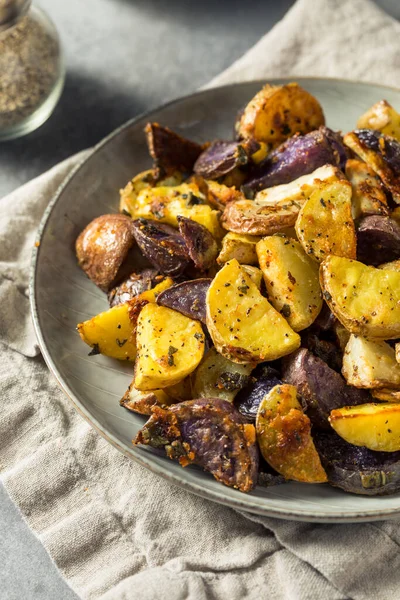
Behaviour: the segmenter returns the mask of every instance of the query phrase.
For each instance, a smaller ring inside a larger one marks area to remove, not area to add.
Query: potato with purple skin
[[[169,458],[176,460],[184,467],[190,464],[196,464],[208,471],[220,482],[244,492],[249,492],[255,487],[257,480],[259,457],[254,426],[247,423],[230,402],[216,398],[198,399],[182,402],[167,409],[155,407],[149,420],[139,432],[133,443],[149,445],[156,448],[163,448]]]
[[[121,214],[107,214],[96,218],[88,224],[76,240],[76,253],[79,265],[89,278],[104,291],[108,291],[119,275],[119,271],[135,241],[133,224],[129,217]]]
[[[394,220],[387,216],[376,215],[372,215],[363,218],[360,222],[357,231],[357,259],[362,262],[369,265],[377,266],[383,263],[392,262],[400,257],[400,225]]]
[[[196,268],[202,271],[206,270],[213,266],[218,253],[218,246],[216,241],[206,227],[189,218],[182,216],[177,216],[179,231],[186,245],[188,253]]]
[[[166,127],[162,127],[157,123],[148,123],[145,128],[146,138],[149,152],[154,161],[156,175],[156,179],[164,176],[165,174],[170,175],[177,171],[188,172],[192,171],[194,163],[203,150],[203,147],[197,143],[182,137]]]
[[[185,242],[182,236],[173,228],[166,224],[156,223],[155,221],[143,219],[138,219],[132,222],[134,234],[137,243],[142,252],[153,265],[157,269],[163,274],[175,277],[181,275],[190,262]]]
[[[235,399],[235,405],[241,414],[250,422],[254,422],[256,418],[260,403],[267,394],[277,385],[283,384],[280,378],[279,372],[274,369],[269,367],[268,369],[264,369],[264,374],[257,379],[253,378],[253,381],[249,382],[246,387],[239,391]]]
[[[162,306],[175,310],[190,318],[206,323],[206,295],[212,280],[207,278],[192,280],[176,284],[166,290],[160,294],[157,299],[157,303]]]
[[[158,270],[152,269],[146,269],[138,273],[131,273],[128,277],[115,287],[108,293],[108,300],[111,307],[124,303],[130,300],[144,292],[153,288],[164,279],[164,276],[159,274]]]
[[[255,140],[249,139],[242,142],[232,141],[217,141],[212,143],[198,158],[193,168],[195,173],[207,179],[217,179],[231,172],[237,167],[242,167],[247,165],[251,156],[261,147]]]

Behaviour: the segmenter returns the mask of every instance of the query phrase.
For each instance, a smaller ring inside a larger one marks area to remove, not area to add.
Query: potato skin
[[[212,280],[208,278],[200,278],[202,279],[191,280],[176,284],[166,290],[159,295],[157,299],[158,304],[177,311],[190,318],[206,323],[206,295]]]
[[[165,410],[158,408],[153,409],[153,414],[134,440],[134,444],[144,444],[159,448],[164,448],[168,457],[179,461],[182,466],[194,463],[208,471],[218,480],[228,486],[236,488],[243,492],[249,492],[254,488],[257,482],[259,455],[256,443],[254,426],[247,423],[230,402],[216,398],[205,398],[182,402]]]
[[[271,390],[274,386],[282,384],[279,372],[271,367],[263,368],[263,372],[259,378],[253,377],[247,386],[240,390],[235,399],[235,405],[243,416],[250,422],[255,422],[260,403],[263,399]]]
[[[156,269],[146,269],[138,273],[131,273],[130,276],[115,287],[110,290],[108,294],[108,300],[111,307],[124,303],[139,295],[143,292],[151,289],[161,282],[164,278]]]
[[[304,133],[317,129],[320,125],[324,125],[325,121],[322,109],[318,101],[310,94],[296,83],[290,83],[286,85],[277,86],[266,84],[256,95],[245,108],[238,124],[237,129],[239,136],[246,139],[251,138],[276,146],[297,132]]]
[[[217,242],[207,228],[201,224],[186,217],[182,216],[177,216],[179,231],[186,245],[187,250],[196,268],[204,271],[212,267],[215,263],[218,252]]]
[[[328,477],[330,484],[347,492],[357,494],[369,496],[394,494],[400,490],[400,452],[387,453],[373,451],[363,447],[359,447],[348,443],[337,435],[334,431],[316,431],[313,436],[316,447]]]
[[[216,141],[210,144],[207,149],[203,151],[198,158],[193,168],[195,173],[207,179],[218,179],[231,172],[237,167],[243,167],[249,162],[250,156],[258,150],[260,146],[255,140],[247,139],[242,142],[232,141]]]
[[[188,172],[192,171],[194,164],[196,160],[203,150],[202,146],[177,134],[168,128],[162,126],[157,123],[148,123],[145,128],[146,138],[149,152],[154,161],[156,174],[156,179],[158,179],[166,174],[170,175],[176,171]]]
[[[387,216],[376,215],[372,215],[363,218],[359,223],[357,231],[357,259],[366,264],[377,266],[383,263],[394,261],[400,257],[400,225],[394,220]]]
[[[132,220],[124,214],[107,214],[96,218],[88,224],[78,237],[76,241],[76,253],[79,265],[89,278],[104,291],[108,291],[117,278],[119,270],[135,241]]]
[[[304,348],[301,348],[283,360],[282,367],[282,378],[284,382],[296,386],[299,394],[305,403],[306,407],[306,412],[315,426],[322,429],[329,429],[328,417],[331,410],[340,406],[361,404],[369,401],[370,397],[367,391],[358,389],[347,385],[345,380],[340,374],[333,370],[323,361]]]

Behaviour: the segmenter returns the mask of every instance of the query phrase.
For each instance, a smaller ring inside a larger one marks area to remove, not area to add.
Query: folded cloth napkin
[[[38,222],[47,204],[65,175],[83,158],[77,155],[11,194],[0,202],[0,379],[2,403],[0,414],[0,477],[30,527],[37,534],[70,586],[84,599],[129,600],[140,596],[142,600],[225,599],[319,599],[398,600],[400,586],[400,525],[397,521],[354,525],[315,525],[291,522],[240,513],[189,494],[125,458],[102,438],[74,411],[43,363],[30,322],[27,285],[30,254]],[[334,76],[396,85],[400,74],[398,47],[400,25],[367,0],[299,0],[282,21],[242,58],[209,85],[262,77],[303,75]]]

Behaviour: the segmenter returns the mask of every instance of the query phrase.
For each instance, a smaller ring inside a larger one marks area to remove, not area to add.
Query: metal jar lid
[[[31,0],[0,0],[0,33],[12,26],[27,12],[31,4]]]

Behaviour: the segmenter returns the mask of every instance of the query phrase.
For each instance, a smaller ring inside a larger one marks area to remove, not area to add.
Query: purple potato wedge
[[[235,141],[215,141],[205,150],[199,156],[194,166],[194,172],[199,175],[207,179],[217,179],[231,172],[237,167],[243,167],[249,162],[250,156],[256,152],[260,147],[259,143],[252,139],[248,139],[241,142]]]
[[[323,466],[327,474],[329,483],[334,486],[351,493],[371,496],[392,494],[400,490],[400,451],[394,452],[380,452],[350,444],[337,435],[334,431],[318,431],[313,433],[313,438]]]
[[[290,138],[275,150],[252,171],[251,177],[242,188],[246,196],[251,199],[258,190],[290,182],[317,169],[317,168],[327,164],[344,168],[347,155],[339,135],[324,126],[303,136],[297,135]]]
[[[357,260],[365,264],[375,266],[398,259],[400,256],[400,225],[393,219],[386,216],[376,215],[372,215],[364,218],[360,221],[357,232]]]
[[[127,278],[118,285],[110,290],[108,294],[108,300],[111,307],[124,303],[139,295],[143,292],[151,289],[163,280],[163,275],[160,275],[158,271],[154,269],[146,269],[138,273],[131,273],[128,278]]]
[[[301,337],[302,339],[302,347],[306,347],[314,356],[316,356],[326,363],[330,368],[339,373],[341,372],[343,355],[337,344],[329,340],[322,339],[312,330],[308,329],[302,333]]]
[[[149,445],[156,448],[163,448],[169,458],[178,460],[181,465],[197,464],[210,473],[220,482],[244,492],[250,492],[257,484],[259,455],[255,434],[255,428],[244,419],[231,403],[221,399],[211,398],[185,401],[166,409],[155,407],[151,416],[132,443]]]
[[[370,166],[380,178],[387,189],[392,195],[393,199],[396,203],[400,203],[400,142],[394,138],[387,136],[376,130],[368,129],[360,129],[349,133],[344,136],[344,143],[358,156]]]
[[[190,257],[194,263],[195,267],[203,271],[214,265],[218,252],[218,246],[216,241],[208,229],[201,224],[189,218],[182,216],[177,216],[179,231],[185,242]]]
[[[175,277],[181,275],[190,262],[186,245],[184,240],[177,230],[170,226],[165,224],[161,224],[154,221],[141,218],[133,221],[134,234],[137,244],[144,255],[152,264],[157,269],[163,274]]]
[[[250,422],[255,422],[259,406],[262,400],[274,386],[282,384],[278,371],[272,368],[265,369],[265,367],[261,376],[239,391],[235,399],[235,405],[240,413]]]
[[[203,146],[190,140],[186,139],[167,128],[161,126],[157,123],[148,123],[145,128],[146,138],[149,152],[154,161],[155,175],[156,180],[166,176],[172,175],[175,171],[187,172],[191,172],[196,160],[203,150]]]
[[[190,318],[200,321],[206,325],[206,295],[212,279],[205,278],[182,282],[174,285],[160,293],[157,298],[157,303],[162,306],[175,310]]]
[[[135,241],[133,223],[130,217],[122,214],[107,214],[96,218],[89,223],[76,240],[76,253],[79,265],[89,278],[101,289],[107,292],[121,276],[121,269]]]
[[[371,400],[369,393],[365,390],[349,386],[341,375],[332,369],[322,360],[303,347],[296,351],[282,360],[282,380],[286,383],[296,386],[299,394],[306,405],[306,412],[314,426],[324,429],[330,429],[328,418],[331,411],[336,408],[367,403]]]

